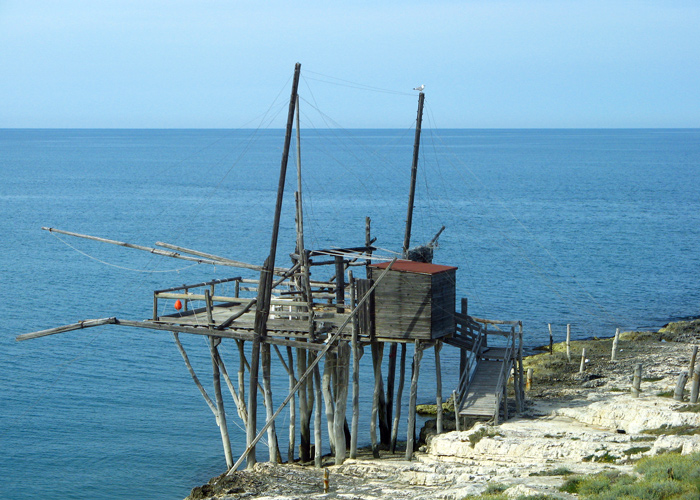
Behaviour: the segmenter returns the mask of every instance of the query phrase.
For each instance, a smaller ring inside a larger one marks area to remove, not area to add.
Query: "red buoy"
[[[175,309],[179,311],[180,310],[182,309],[182,304],[180,300],[179,299],[175,301],[174,305]]]

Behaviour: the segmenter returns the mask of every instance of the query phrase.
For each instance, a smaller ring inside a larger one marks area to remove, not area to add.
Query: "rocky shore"
[[[497,482],[508,497],[545,494],[552,498],[575,498],[558,490],[569,474],[591,474],[604,470],[631,472],[635,462],[642,457],[669,452],[691,453],[700,452],[700,406],[677,401],[671,397],[679,374],[688,368],[693,346],[700,343],[700,319],[692,322],[673,323],[657,332],[625,332],[620,338],[615,362],[610,361],[612,339],[571,342],[572,361],[567,361],[564,344],[555,344],[553,353],[545,352],[527,358],[526,366],[534,369],[534,379],[524,412],[497,426],[476,422],[468,430],[435,435],[427,428],[422,434],[426,440],[411,462],[401,460],[402,454],[383,453],[381,459],[373,459],[369,452],[338,467],[329,463],[323,470],[297,465],[259,463],[250,471],[240,471],[232,476],[212,479],[209,484],[194,489],[188,499],[285,499],[434,499],[461,499],[469,495],[478,495]],[[643,365],[642,393],[637,399],[630,394],[633,369],[639,362]],[[582,347],[586,349],[585,372],[578,373]],[[323,477],[325,469],[329,472],[329,492],[324,494]]]

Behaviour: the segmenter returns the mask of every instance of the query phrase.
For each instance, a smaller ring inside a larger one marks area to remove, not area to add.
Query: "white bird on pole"
[[[425,85],[423,84],[418,87],[417,87],[412,90],[423,91],[425,87]]]

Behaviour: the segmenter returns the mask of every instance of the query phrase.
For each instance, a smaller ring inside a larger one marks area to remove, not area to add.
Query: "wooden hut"
[[[374,305],[375,332],[378,338],[395,341],[401,339],[408,341],[437,339],[455,333],[455,289],[456,267],[403,260],[397,260],[375,290]],[[388,267],[388,262],[369,266],[371,277],[375,278]]]

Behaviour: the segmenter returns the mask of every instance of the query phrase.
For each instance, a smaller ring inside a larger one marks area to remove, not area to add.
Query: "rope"
[[[144,273],[159,273],[178,272],[199,265],[199,263],[192,264],[181,268],[165,270],[151,270],[137,269],[121,266],[104,261],[88,254],[72,245],[57,235],[53,230],[49,232],[67,246],[79,253],[95,261],[105,265],[123,270]]]
[[[307,79],[334,85],[381,93],[386,93],[396,95],[411,96],[415,96],[415,93],[387,89],[376,87],[331,76],[320,73],[307,70],[304,70],[304,73],[309,73],[315,75],[321,78],[308,77]]]
[[[199,262],[175,269],[168,269],[160,271],[150,271],[147,269],[133,269],[135,268],[121,266],[104,261],[90,255],[75,247],[56,234],[54,231],[48,231],[62,243],[88,258],[105,265],[106,266],[115,267],[118,269],[122,269],[126,271],[133,271],[139,273],[146,273],[150,274],[155,273],[178,273],[186,269],[199,265]]]

